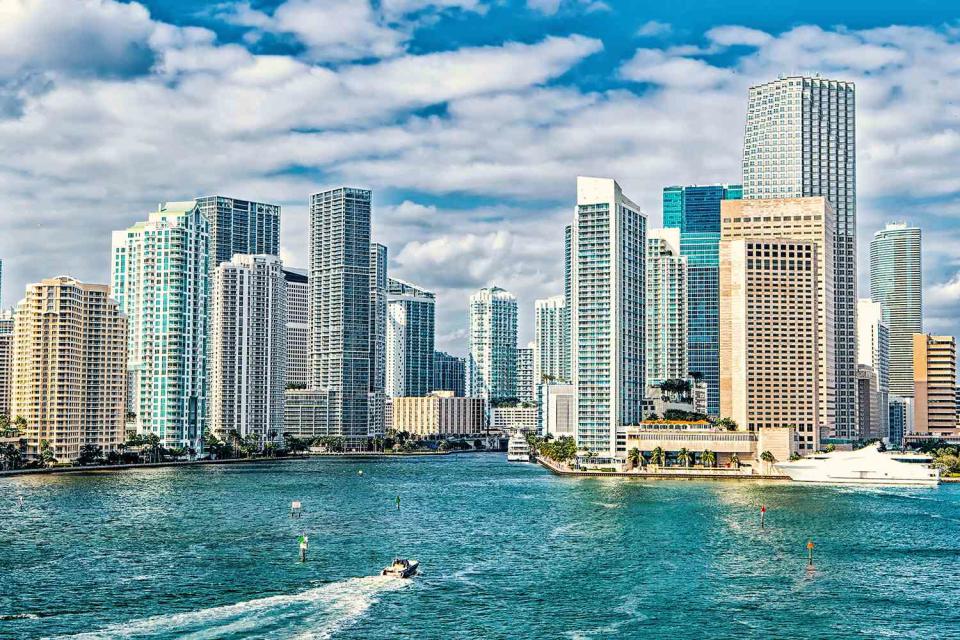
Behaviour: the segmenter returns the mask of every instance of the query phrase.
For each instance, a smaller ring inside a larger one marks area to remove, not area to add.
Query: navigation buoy
[[[396,500],[396,507],[398,511],[400,510],[401,506],[401,499],[399,495],[397,495]]]
[[[302,515],[302,506],[300,501],[292,501],[291,506],[290,517],[300,518]]]
[[[764,530],[765,522],[765,517],[766,509],[765,505],[761,505],[760,516],[760,528]]]
[[[814,568],[813,559],[814,541],[813,543],[812,539],[807,541],[806,547],[808,551],[808,564],[807,566],[808,570],[812,570]]]
[[[361,476],[363,475],[363,470],[361,469],[362,470],[358,470],[358,475]]]
[[[18,497],[18,505],[20,510],[23,510],[24,506],[24,499],[22,495]]]
[[[308,538],[305,534],[301,534],[298,539],[299,547],[299,559],[301,563],[305,563],[308,544]]]

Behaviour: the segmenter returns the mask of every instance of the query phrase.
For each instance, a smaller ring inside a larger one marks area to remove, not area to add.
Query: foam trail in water
[[[194,640],[204,640],[234,636],[247,638],[252,634],[259,638],[296,638],[300,640],[323,640],[330,637],[338,630],[353,623],[371,607],[380,593],[400,588],[408,582],[391,577],[371,576],[351,579],[288,595],[279,595],[211,608],[168,615],[161,615],[114,624],[96,631],[62,637],[77,640],[94,640],[172,637]]]

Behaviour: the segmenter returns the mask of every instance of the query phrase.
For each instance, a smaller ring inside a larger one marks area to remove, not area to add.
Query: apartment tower
[[[482,289],[470,297],[469,354],[467,360],[467,396],[481,397],[489,402],[517,398],[517,301],[513,294],[496,286]]]
[[[686,379],[689,373],[688,354],[688,317],[687,258],[681,255],[681,230],[676,228],[650,230],[647,240],[646,269],[646,317],[645,324],[646,382],[648,389],[667,380]]]
[[[386,392],[389,397],[425,397],[433,388],[434,381],[435,295],[425,289],[401,280],[390,278],[388,286],[386,381]]]
[[[956,372],[956,339],[951,336],[940,336],[919,333],[913,335],[914,402],[914,418],[913,429],[915,434],[928,434],[933,438],[956,438],[960,433],[957,423]]]

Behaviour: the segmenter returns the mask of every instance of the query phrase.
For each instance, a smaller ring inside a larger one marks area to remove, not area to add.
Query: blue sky
[[[613,176],[647,212],[651,228],[661,224],[660,191],[664,185],[739,181],[746,90],[751,84],[798,71],[856,81],[858,94],[858,202],[861,293],[866,295],[868,239],[886,220],[905,219],[924,228],[926,325],[932,331],[957,334],[960,291],[957,219],[960,215],[960,22],[948,3],[931,1],[858,3],[815,0],[770,3],[758,12],[756,1],[615,2],[611,0],[280,0],[245,2],[185,0],[0,0],[0,179],[0,201],[5,202],[0,256],[4,261],[3,305],[15,304],[27,283],[64,272],[89,281],[108,282],[110,232],[142,219],[158,202],[215,193],[282,203],[282,255],[293,266],[305,265],[308,193],[340,183],[372,188],[375,194],[374,237],[389,246],[392,274],[438,292],[438,347],[464,352],[467,296],[481,286],[497,284],[519,295],[522,342],[532,339],[533,300],[562,292],[562,227],[571,216],[576,174]]]

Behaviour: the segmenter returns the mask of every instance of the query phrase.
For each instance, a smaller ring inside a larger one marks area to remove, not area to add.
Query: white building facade
[[[495,286],[482,289],[470,297],[469,351],[467,361],[467,396],[484,398],[488,402],[517,398],[517,302],[515,296],[506,290]]]
[[[567,312],[564,295],[535,300],[534,380],[535,384],[570,382],[570,347]]]
[[[390,278],[388,285],[388,300],[386,346],[386,392],[389,397],[413,397],[424,396],[433,390],[435,319],[435,294],[405,281]]]
[[[680,253],[680,230],[675,228],[650,230],[647,240],[646,271],[646,318],[645,322],[646,380],[648,387],[665,381],[686,379],[688,375],[687,258]]]

